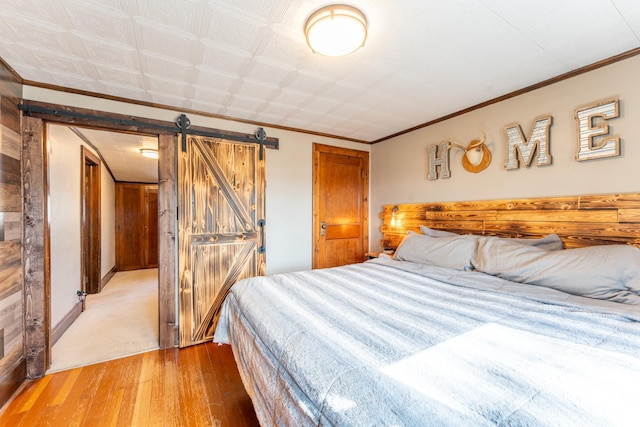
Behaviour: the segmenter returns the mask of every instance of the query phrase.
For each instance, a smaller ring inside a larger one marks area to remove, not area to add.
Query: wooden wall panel
[[[387,248],[396,248],[409,230],[419,232],[420,225],[465,234],[492,235],[507,237],[539,237],[552,233],[558,234],[562,239],[566,248],[605,244],[630,244],[640,247],[640,194],[635,193],[543,198],[509,199],[438,203],[385,205],[381,215],[383,222],[381,229],[383,234],[382,247]],[[392,208],[398,206],[393,223],[392,222]]]
[[[23,286],[22,241],[22,149],[20,118],[18,104],[22,91],[22,85],[18,78],[0,60],[0,337],[0,407],[4,404],[26,377],[26,368],[23,337],[24,333],[23,315],[24,311],[22,298]]]
[[[23,117],[23,186],[24,208],[23,255],[26,268],[23,274],[24,289],[25,354],[27,366],[27,377],[36,378],[43,376],[50,363],[50,348],[49,344],[50,318],[49,308],[50,288],[47,281],[50,276],[50,254],[46,195],[48,195],[46,168],[46,159],[43,142],[44,133],[42,120],[30,117]]]
[[[18,104],[22,95],[22,83],[2,61],[0,61],[0,124],[6,128],[18,134],[20,133],[20,113],[18,108]]]

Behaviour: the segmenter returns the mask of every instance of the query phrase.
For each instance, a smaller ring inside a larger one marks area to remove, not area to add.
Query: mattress
[[[359,264],[327,269],[287,273],[242,280],[234,285],[224,303],[213,341],[231,344],[237,364],[261,425],[406,426],[575,426],[638,425],[640,370],[640,318],[638,307],[573,296],[551,289],[517,283],[473,271],[463,271],[380,258]]]

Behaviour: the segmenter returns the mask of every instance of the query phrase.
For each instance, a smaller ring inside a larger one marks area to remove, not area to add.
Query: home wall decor
[[[437,180],[439,177],[445,179],[451,176],[450,170],[449,151],[451,145],[449,141],[446,141],[439,144],[433,144],[428,147],[428,163],[429,167],[428,180]],[[440,169],[440,177],[437,172],[438,166]],[[438,155],[438,151],[440,151],[440,155]]]
[[[441,178],[450,178],[451,174],[450,167],[450,159],[449,152],[451,148],[459,148],[465,152],[462,158],[462,164],[465,170],[470,172],[477,173],[487,168],[490,163],[492,158],[491,153],[485,143],[486,138],[483,134],[482,138],[472,140],[466,147],[448,140],[439,144],[433,144],[428,147],[428,163],[429,167],[428,180],[434,180]],[[438,176],[438,166],[440,169],[440,176]]]
[[[620,104],[618,99],[610,99],[586,105],[575,109],[575,117],[577,125],[577,140],[576,161],[582,161],[620,156],[620,150],[621,140],[619,135],[611,135],[609,124],[596,123],[596,119],[607,120],[620,117]],[[504,165],[505,170],[519,169],[521,161],[526,168],[530,167],[534,160],[537,166],[552,165],[550,129],[554,118],[550,115],[545,115],[535,118],[527,139],[519,123],[514,123],[507,125],[504,130],[506,138],[506,159]],[[433,144],[428,147],[428,180],[434,180],[451,177],[449,152],[451,148],[459,148],[466,152],[462,159],[463,167],[468,171],[476,173],[486,169],[491,161],[491,153],[487,147],[484,136],[480,139],[473,140],[466,148],[449,140],[438,144]],[[437,174],[440,167],[440,175]]]
[[[486,138],[484,135],[483,138],[471,141],[465,150],[465,154],[462,159],[462,163],[465,170],[475,173],[480,172],[488,167],[492,159],[491,153],[485,143]]]
[[[619,99],[613,99],[577,108],[575,111],[575,118],[577,122],[578,132],[578,145],[576,155],[576,160],[581,161],[618,156],[620,155],[620,137],[616,135],[597,141],[594,138],[609,135],[610,131],[608,124],[598,125],[595,124],[595,118],[601,118],[607,120],[619,117],[620,113],[619,108]]]
[[[508,170],[519,168],[519,158],[527,169],[531,165],[535,152],[537,152],[536,166],[550,165],[552,162],[552,157],[550,153],[550,137],[549,132],[552,122],[552,117],[548,115],[536,118],[528,139],[525,138],[520,125],[516,123],[505,126],[505,132],[507,139],[506,146],[507,158],[503,167]]]

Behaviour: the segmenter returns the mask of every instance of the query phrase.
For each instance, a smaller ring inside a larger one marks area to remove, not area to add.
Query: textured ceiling
[[[364,48],[347,57],[333,58],[312,54],[301,32],[306,18],[328,0],[3,0],[0,9],[0,56],[26,80],[121,97],[251,121],[370,142],[640,46],[640,0],[356,0],[347,2],[363,10],[369,22],[369,36]]]
[[[145,157],[140,154],[140,148],[150,148],[158,150],[158,141],[156,137],[145,136],[83,128],[73,128],[73,131],[99,151],[100,155],[116,181],[123,182],[157,183],[158,179],[158,160]]]

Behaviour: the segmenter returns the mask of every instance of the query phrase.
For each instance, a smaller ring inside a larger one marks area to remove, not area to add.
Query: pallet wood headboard
[[[504,237],[540,237],[554,232],[562,238],[565,248],[570,248],[608,244],[629,244],[640,247],[640,193],[541,198],[511,199],[459,202],[385,205],[381,215],[383,222],[381,229],[383,235],[382,244],[384,248],[396,248],[409,229],[419,233],[419,225],[425,225],[431,228],[445,230],[463,234],[494,235]],[[392,211],[395,205],[398,208],[395,213],[392,225]]]

